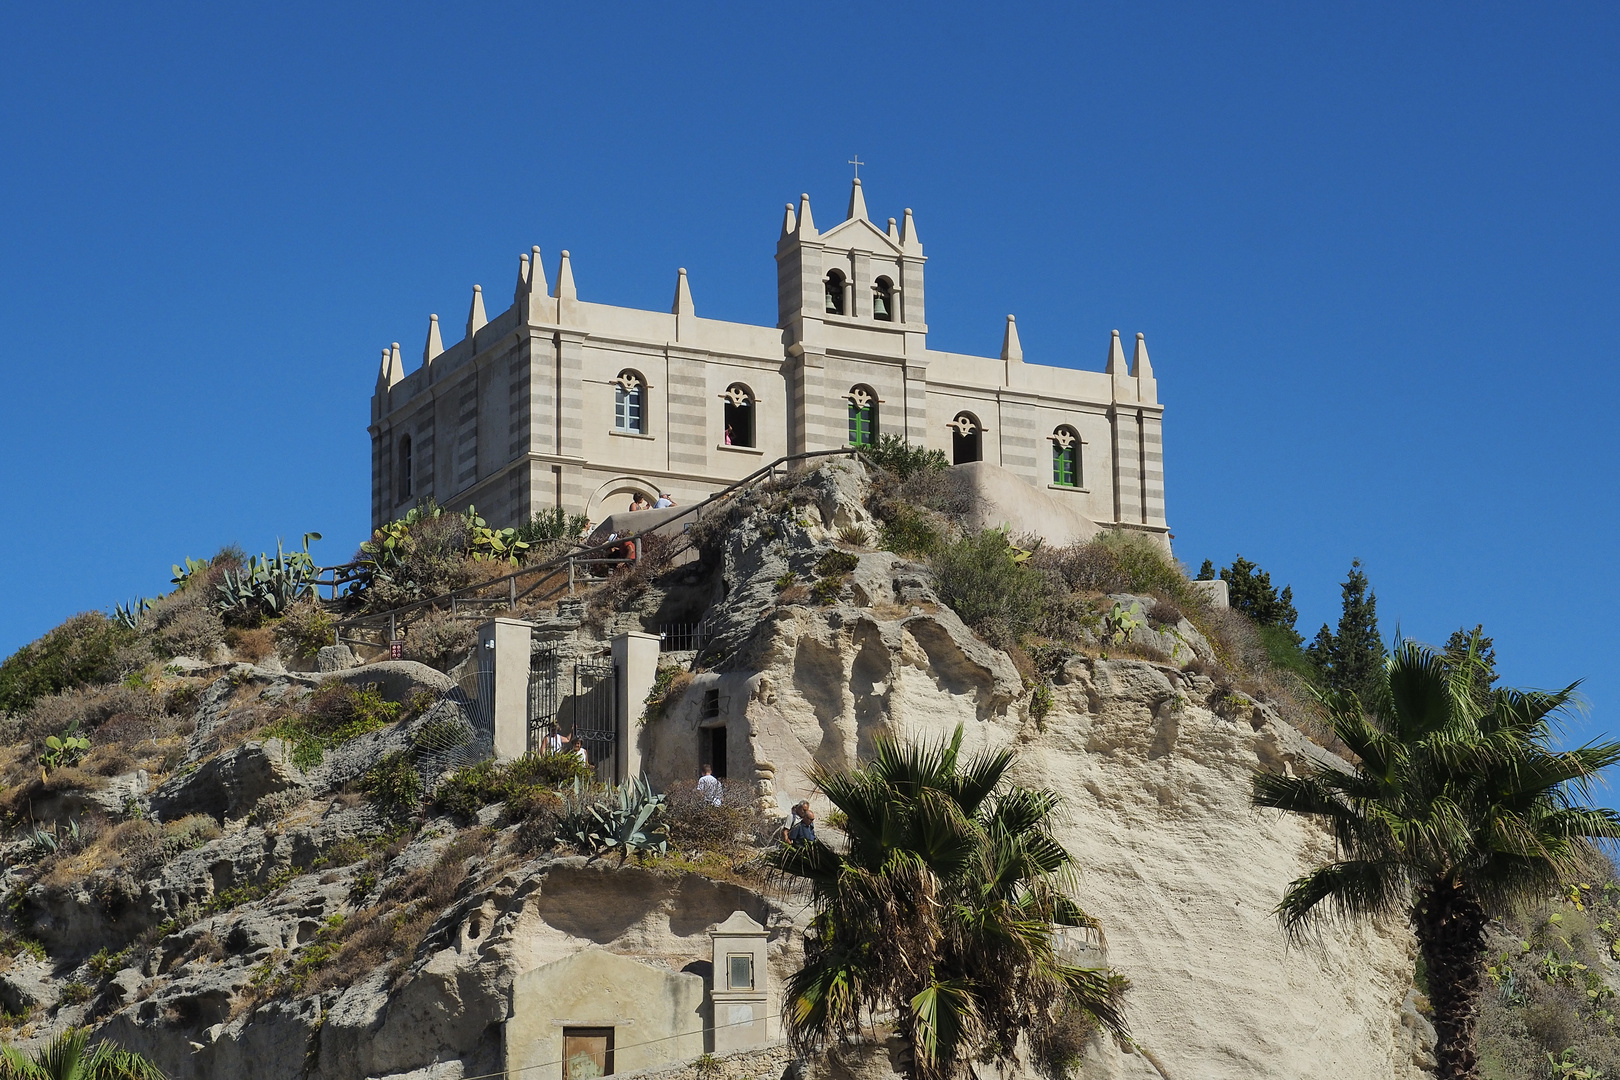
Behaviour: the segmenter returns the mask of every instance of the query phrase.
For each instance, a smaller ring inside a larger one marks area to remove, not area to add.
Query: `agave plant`
[[[558,838],[574,844],[580,852],[594,856],[617,853],[622,861],[632,853],[650,851],[662,854],[667,851],[667,829],[663,821],[664,795],[653,792],[648,781],[642,777],[630,779],[609,792],[595,795],[576,777],[572,797],[558,828]]]
[[[283,614],[291,604],[310,593],[317,568],[308,550],[311,540],[321,540],[321,533],[304,533],[302,551],[284,552],[279,540],[275,558],[263,554],[251,558],[241,571],[226,570],[218,587],[220,597],[215,606],[222,616],[233,622],[252,623],[263,617]]]
[[[126,604],[117,604],[111,618],[113,622],[129,630],[138,630],[146,614],[154,604],[150,598],[139,598]]]

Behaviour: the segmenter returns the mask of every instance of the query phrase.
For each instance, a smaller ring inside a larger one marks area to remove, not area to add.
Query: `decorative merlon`
[[[856,178],[853,182],[846,220],[869,220],[867,209],[860,179]]]
[[[475,284],[473,288],[473,295],[466,327],[466,336],[470,341],[478,330],[488,323],[487,319],[480,285]]]
[[[1128,375],[1118,329],[1114,329],[1111,333],[1111,338],[1105,372],[1118,378]]]
[[[781,235],[779,239],[785,239],[793,235],[797,227],[797,223],[793,205],[789,202],[786,206]]]
[[[1023,354],[1014,316],[1010,313],[1006,319],[1003,344],[1001,351],[1001,360],[1009,362],[1023,362]]]
[[[560,254],[560,261],[557,284],[553,293],[554,297],[560,300],[577,300],[577,293],[571,263],[570,251],[563,249]]]
[[[811,210],[809,193],[801,193],[800,205],[798,215],[798,229],[801,240],[816,239],[819,235],[814,223]]]
[[[692,297],[688,281],[688,274],[686,268],[679,268],[678,277],[674,299],[671,310],[674,315],[695,315]]]
[[[423,353],[423,362],[424,366],[430,365],[432,361],[444,352],[438,314],[430,314],[430,321]]]
[[[920,250],[921,246],[916,231],[912,209],[908,207],[903,210],[903,221],[900,233],[900,242],[902,247],[908,250]]]
[[[1136,343],[1132,366],[1132,375],[1140,380],[1153,380],[1153,375],[1145,340],[1145,333],[1138,332],[1136,336]]]

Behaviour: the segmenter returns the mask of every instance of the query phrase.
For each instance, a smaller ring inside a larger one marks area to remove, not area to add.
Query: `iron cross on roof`
[[[858,171],[860,166],[868,163],[861,162],[856,154],[848,163],[853,165],[855,178],[858,179],[859,177]]]

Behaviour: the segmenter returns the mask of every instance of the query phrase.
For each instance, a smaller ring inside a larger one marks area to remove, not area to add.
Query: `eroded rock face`
[[[152,810],[167,821],[191,814],[207,814],[222,822],[244,818],[264,797],[293,788],[309,786],[306,778],[292,761],[290,748],[276,738],[261,742],[250,742],[221,754],[205,763],[195,771],[165,783],[151,797]]]
[[[1338,761],[1259,704],[1181,666],[1209,648],[1187,621],[1144,623],[1133,636],[1172,661],[1068,659],[1054,680],[1052,710],[1038,722],[1029,716],[1027,693],[1010,657],[978,640],[932,594],[924,568],[885,552],[856,551],[855,567],[822,591],[827,603],[781,603],[784,579],[810,586],[841,529],[869,524],[858,463],[818,469],[786,514],[745,517],[727,538],[705,663],[683,699],[641,730],[645,760],[656,782],[691,782],[703,726],[726,725],[731,777],[751,777],[763,802],[786,806],[811,792],[809,770],[857,763],[879,735],[944,739],[960,724],[967,752],[1008,746],[1019,751],[1014,779],[1061,793],[1057,836],[1077,858],[1077,896],[1106,932],[1087,955],[1117,966],[1134,982],[1128,1009],[1137,1049],[1098,1039],[1087,1053],[1086,1076],[1416,1080],[1433,1039],[1409,998],[1413,954],[1404,925],[1347,924],[1290,948],[1271,913],[1286,884],[1332,852],[1329,836],[1310,822],[1254,812],[1248,804],[1253,771]],[[147,797],[164,818],[204,811],[225,822],[226,832],[120,891],[106,878],[28,888],[24,906],[56,959],[55,969],[20,959],[0,974],[0,1005],[50,1007],[68,979],[89,979],[85,957],[103,944],[114,951],[172,918],[184,923],[100,985],[98,1001],[62,1007],[49,1022],[57,1027],[101,1016],[100,1032],[150,1056],[175,1080],[207,1077],[438,1080],[500,1073],[514,977],[595,946],[675,972],[702,970],[711,956],[707,927],[740,910],[767,927],[770,980],[778,989],[798,964],[805,908],[722,881],[569,857],[478,855],[416,949],[325,993],[253,1004],[253,982],[309,947],[332,918],[376,904],[391,884],[432,869],[450,846],[456,822],[432,820],[374,876],[352,852],[347,865],[328,865],[328,855],[350,840],[386,835],[392,823],[339,790],[408,739],[401,725],[354,739],[302,774],[269,742],[218,752],[239,710],[295,706],[320,680],[237,664],[201,695],[189,757],[199,768]],[[800,1067],[773,1049],[721,1063],[719,1077],[886,1080],[895,1073],[892,1047],[835,1051]],[[377,682],[396,700],[449,682],[419,665],[380,664],[338,672],[344,681]],[[282,819],[262,825],[251,807],[279,790],[308,796]]]

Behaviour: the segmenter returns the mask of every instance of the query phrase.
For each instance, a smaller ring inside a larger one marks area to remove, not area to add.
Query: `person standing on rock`
[[[697,788],[700,795],[709,806],[718,807],[722,805],[723,799],[723,792],[722,785],[719,779],[713,775],[711,765],[705,763],[701,768],[701,775],[697,782]]]

